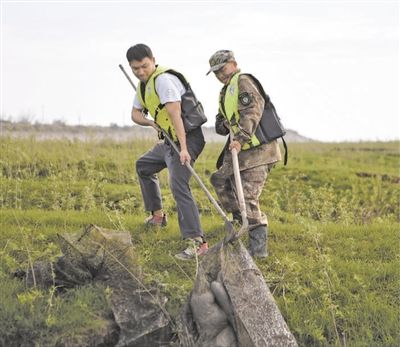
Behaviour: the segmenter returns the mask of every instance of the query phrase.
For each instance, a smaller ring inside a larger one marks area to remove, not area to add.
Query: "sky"
[[[222,86],[212,74],[206,76],[210,56],[219,49],[228,49],[233,51],[241,71],[253,74],[261,81],[265,90],[270,96],[285,127],[315,140],[328,141],[392,140],[400,138],[399,113],[399,1],[284,1],[73,1],[1,1],[1,88],[0,115],[2,119],[15,121],[22,120],[45,123],[61,121],[71,125],[133,125],[130,116],[134,91],[118,67],[121,63],[136,82],[125,57],[128,47],[138,43],[150,45],[158,64],[172,68],[185,75],[205,109],[209,126],[213,126],[218,107],[218,94]]]

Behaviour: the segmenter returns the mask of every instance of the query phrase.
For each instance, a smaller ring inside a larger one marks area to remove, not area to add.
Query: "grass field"
[[[257,262],[291,330],[301,346],[400,346],[400,298],[399,226],[400,216],[400,142],[377,143],[316,143],[290,144],[289,164],[285,168],[281,163],[272,171],[262,195],[262,209],[268,214],[270,222],[269,258]],[[90,285],[72,290],[62,295],[55,295],[54,287],[47,291],[36,288],[26,288],[10,275],[17,269],[27,269],[30,263],[40,260],[54,260],[61,253],[54,236],[60,232],[78,232],[91,223],[110,229],[130,231],[138,258],[148,282],[157,281],[168,298],[167,309],[175,318],[191,289],[196,271],[194,262],[176,262],[173,255],[182,248],[173,199],[168,187],[166,171],[159,174],[166,208],[171,221],[166,229],[149,231],[142,226],[145,215],[134,167],[135,161],[153,142],[71,141],[65,140],[37,141],[33,138],[16,140],[2,137],[0,141],[0,203],[0,294],[0,346],[50,346],[67,345],[67,340],[82,345],[91,331],[104,328],[106,317],[110,314],[108,289],[99,285]],[[219,241],[224,235],[224,223],[194,179],[192,189],[200,208],[203,227],[211,245]],[[212,192],[209,178],[214,169],[216,158],[223,144],[208,144],[194,167]]]

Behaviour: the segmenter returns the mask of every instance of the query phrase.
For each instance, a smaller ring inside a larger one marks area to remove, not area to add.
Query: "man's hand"
[[[152,126],[155,130],[160,131],[160,127],[152,120],[149,120],[149,126]]]
[[[133,107],[132,109],[131,116],[133,122],[142,126],[150,126],[159,131],[159,129],[158,127],[152,119],[146,118],[142,110],[141,109],[137,109]]]
[[[186,150],[181,150],[180,155],[180,161],[182,165],[185,165],[186,161],[189,165],[191,161],[191,157],[188,151]]]
[[[232,151],[233,148],[235,148],[237,153],[239,153],[241,150],[241,146],[240,142],[239,142],[235,140],[234,140],[230,143],[229,148]]]

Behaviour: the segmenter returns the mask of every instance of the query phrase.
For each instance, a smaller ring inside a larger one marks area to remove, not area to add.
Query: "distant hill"
[[[135,139],[149,139],[154,138],[155,134],[154,130],[148,127],[132,126],[123,126],[111,125],[107,127],[99,126],[69,125],[59,121],[54,122],[51,124],[32,123],[26,122],[13,122],[0,120],[0,136],[9,136],[19,138],[34,137],[39,140],[54,139],[59,139],[64,138],[74,140],[112,139],[118,141],[127,141]],[[214,127],[203,127],[205,137],[207,142],[224,142],[226,138],[215,133]],[[313,140],[303,136],[292,130],[288,130],[285,138],[286,142],[308,142]]]
[[[207,142],[224,142],[226,141],[226,137],[216,134],[214,127],[204,127],[204,135],[206,139]],[[291,130],[286,130],[285,141],[288,142],[308,142],[313,141],[313,140],[299,134],[295,131]]]

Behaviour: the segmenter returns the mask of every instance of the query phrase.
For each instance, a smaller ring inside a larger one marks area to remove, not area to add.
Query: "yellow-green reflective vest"
[[[172,139],[174,141],[178,141],[173,124],[164,105],[162,105],[156,91],[155,86],[155,81],[156,77],[165,72],[169,70],[168,68],[157,66],[156,69],[145,84],[143,89],[141,80],[138,84],[137,91],[137,96],[139,101],[143,108],[147,109],[154,120],[156,124],[166,131]],[[142,91],[145,90],[145,95],[143,98]]]
[[[226,88],[224,98],[220,97],[219,104],[220,111],[227,120],[232,130],[235,135],[239,133],[240,131],[238,124],[240,117],[238,109],[239,87],[239,79],[240,73],[236,73],[231,79],[229,84]],[[258,139],[256,135],[252,135],[250,141],[246,143],[242,146],[242,150],[246,150],[257,146],[261,144],[260,140]]]

